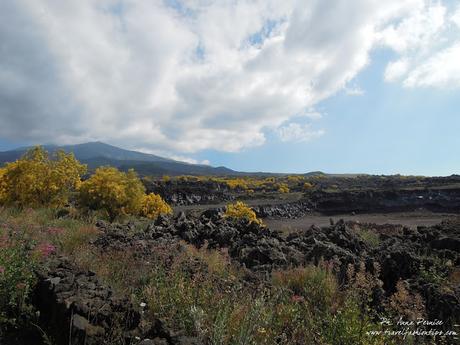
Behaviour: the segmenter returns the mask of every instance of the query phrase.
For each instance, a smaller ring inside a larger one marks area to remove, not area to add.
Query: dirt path
[[[435,213],[427,211],[416,211],[414,212],[378,214],[363,214],[349,215],[351,214],[329,216],[317,215],[308,215],[304,217],[296,219],[265,219],[264,221],[271,229],[278,230],[285,232],[307,229],[314,224],[320,226],[326,226],[330,224],[330,218],[335,222],[341,219],[348,221],[357,221],[363,223],[388,224],[399,224],[414,228],[418,226],[429,226],[437,224],[446,219],[450,218],[459,217],[459,215],[443,213]]]

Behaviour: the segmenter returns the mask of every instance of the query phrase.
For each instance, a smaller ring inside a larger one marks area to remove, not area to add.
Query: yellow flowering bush
[[[285,183],[280,183],[278,188],[278,192],[283,193],[289,193],[290,190],[289,189],[288,185]]]
[[[112,220],[118,215],[133,214],[138,214],[142,207],[145,194],[145,188],[141,181],[133,170],[129,170],[126,174],[113,167],[101,167],[96,169],[95,173],[87,180],[82,183],[80,189],[80,202],[82,206],[97,210],[100,209],[105,210]]]
[[[299,183],[304,180],[304,177],[303,176],[295,175],[290,175],[288,176],[287,177],[287,181],[290,183]]]
[[[6,164],[5,168],[1,169],[0,174],[0,201],[2,204],[13,205],[20,207],[36,207],[47,206],[56,207],[65,205],[68,201],[71,193],[78,188],[81,181],[80,176],[86,172],[86,166],[82,164],[76,159],[72,153],[67,154],[63,151],[59,151],[52,157],[41,147],[38,146],[30,150],[21,158],[14,162]]]
[[[253,222],[260,225],[263,225],[263,222],[259,219],[257,217],[255,212],[248,206],[244,203],[240,201],[235,202],[237,203],[227,205],[225,215],[225,217],[237,219],[245,219],[252,223]]]
[[[2,168],[0,168],[0,203],[1,205],[4,201],[6,197],[6,183],[3,177],[5,175],[6,171],[6,169]]]
[[[172,209],[160,196],[153,193],[146,195],[144,186],[134,170],[129,170],[126,174],[113,167],[99,167],[90,178],[82,183],[80,189],[80,202],[82,206],[92,209],[98,210],[100,209],[105,210],[111,219],[115,219],[119,215],[141,215],[151,219],[155,219],[161,214],[172,214]]]
[[[172,214],[172,208],[160,197],[162,196],[152,193],[144,196],[143,199],[141,211],[141,215],[151,219],[156,219],[160,215],[165,215]]]
[[[306,181],[303,185],[303,189],[305,190],[309,190],[313,188],[313,185],[311,183],[307,182]]]
[[[234,179],[230,179],[225,181],[229,188],[232,189],[239,189],[246,190],[248,189],[248,185],[246,180],[240,178],[236,178]]]

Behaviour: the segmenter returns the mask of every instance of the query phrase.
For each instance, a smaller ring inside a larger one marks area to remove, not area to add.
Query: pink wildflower
[[[2,266],[0,266],[0,274],[3,274],[5,272],[5,268]]]
[[[48,233],[52,235],[58,235],[63,233],[64,231],[64,229],[63,228],[53,227],[49,227],[47,230]]]
[[[43,257],[47,257],[48,256],[56,251],[56,247],[54,245],[47,243],[41,243],[37,248]]]
[[[9,239],[7,235],[6,234],[1,236],[0,237],[0,248],[5,248],[9,246]]]
[[[293,295],[291,298],[291,301],[297,303],[303,302],[304,301],[304,297],[302,296],[297,295]]]

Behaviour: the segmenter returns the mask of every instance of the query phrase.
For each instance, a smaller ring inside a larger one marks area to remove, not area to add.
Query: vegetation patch
[[[251,223],[255,223],[259,225],[263,225],[263,224],[262,220],[258,219],[255,212],[248,206],[244,203],[241,201],[237,201],[236,203],[227,205],[225,213],[225,216],[229,218],[238,219],[242,219],[246,220]]]

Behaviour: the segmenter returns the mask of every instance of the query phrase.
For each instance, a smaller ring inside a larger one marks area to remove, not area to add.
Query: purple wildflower
[[[41,254],[44,257],[48,257],[48,256],[56,251],[56,247],[54,245],[47,243],[43,243],[38,246],[38,250]]]
[[[61,234],[65,231],[64,230],[63,228],[55,227],[49,227],[47,230],[48,233],[52,235],[56,235]]]

